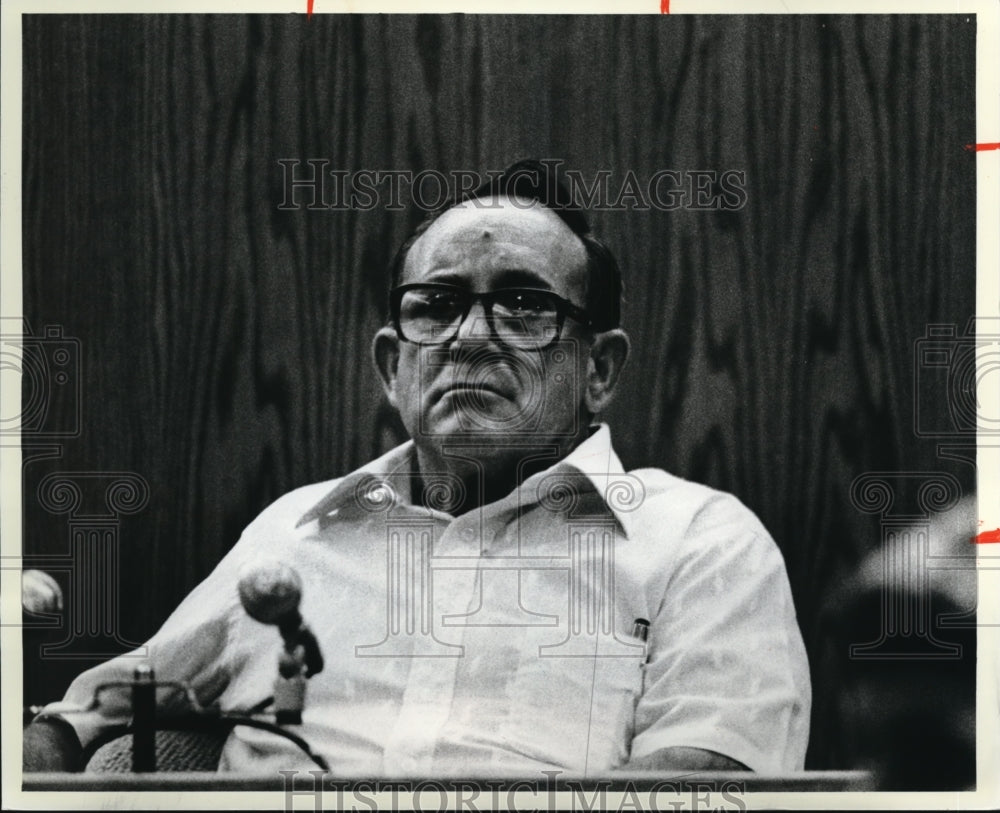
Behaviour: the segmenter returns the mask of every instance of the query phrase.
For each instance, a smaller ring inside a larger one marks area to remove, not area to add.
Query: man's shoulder
[[[631,470],[626,473],[641,483],[646,501],[657,507],[669,505],[694,515],[705,513],[714,514],[734,513],[752,515],[752,511],[733,494],[696,481],[689,480],[659,468],[650,467]]]
[[[636,478],[642,482],[648,496],[655,497],[661,497],[668,494],[673,498],[678,498],[686,501],[705,502],[717,495],[732,496],[706,485],[686,479],[662,469],[651,467],[629,470],[628,475]]]
[[[346,480],[347,476],[308,484],[295,488],[279,497],[264,509],[257,516],[247,527],[246,532],[259,532],[270,528],[286,531],[295,527],[304,516]]]
[[[641,468],[629,471],[628,475],[643,485],[642,505],[637,513],[643,527],[647,532],[656,534],[668,528],[681,535],[704,540],[731,540],[735,534],[770,541],[770,536],[755,513],[734,494],[687,479],[658,468]]]

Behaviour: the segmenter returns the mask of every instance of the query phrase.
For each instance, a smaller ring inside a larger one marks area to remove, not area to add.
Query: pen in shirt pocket
[[[643,651],[642,658],[639,665],[640,675],[640,686],[639,691],[640,695],[645,692],[646,674],[646,668],[649,658],[648,638],[650,622],[644,618],[636,618],[633,623],[632,630],[632,636],[642,643]]]
[[[642,642],[643,648],[643,664],[647,663],[649,655],[647,642],[648,638],[650,623],[646,618],[636,618],[633,623],[632,632],[632,636]]]

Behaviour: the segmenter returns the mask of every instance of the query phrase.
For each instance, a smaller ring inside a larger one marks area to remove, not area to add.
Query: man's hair
[[[516,162],[472,191],[453,197],[443,206],[429,213],[418,225],[397,251],[390,265],[391,288],[400,284],[407,255],[414,244],[441,215],[466,201],[497,196],[517,197],[535,201],[555,212],[583,243],[587,256],[587,292],[584,308],[592,320],[591,328],[599,332],[619,327],[623,285],[620,269],[616,259],[607,246],[592,234],[582,209],[576,204],[570,191],[559,176],[554,164],[531,159]]]

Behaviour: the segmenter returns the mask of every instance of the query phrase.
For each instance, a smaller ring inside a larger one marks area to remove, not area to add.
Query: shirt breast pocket
[[[542,762],[580,773],[595,773],[622,765],[628,760],[635,724],[635,711],[643,682],[643,658],[625,655],[598,657],[549,657],[536,655],[521,659],[510,689],[511,714],[508,741],[511,748]]]
[[[644,659],[640,657],[612,656],[597,659],[591,719],[589,728],[588,771],[602,770],[621,766],[628,761],[635,729],[635,719],[636,707],[643,688],[644,668]]]

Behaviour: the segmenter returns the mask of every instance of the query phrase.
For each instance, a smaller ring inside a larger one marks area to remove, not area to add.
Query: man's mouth
[[[459,395],[463,394],[477,396],[491,394],[506,398],[511,398],[510,394],[501,388],[486,382],[456,382],[448,385],[442,390],[442,396],[453,393]]]

